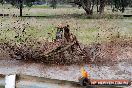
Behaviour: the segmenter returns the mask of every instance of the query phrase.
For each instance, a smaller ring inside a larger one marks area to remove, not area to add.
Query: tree
[[[105,3],[106,5],[106,0],[100,0],[100,4],[99,11],[100,14],[104,13]]]
[[[80,0],[82,6],[85,11],[86,11],[87,15],[91,15],[93,12],[93,6],[91,6],[95,4],[92,3],[92,0]]]
[[[53,9],[56,9],[57,4],[57,0],[51,0],[51,7],[53,7]]]
[[[20,16],[22,16],[22,10],[24,6],[25,5],[30,7],[34,4],[31,3],[39,0],[0,0],[0,3],[5,2],[9,3],[14,6],[20,9]]]
[[[97,14],[99,11],[100,14],[104,13],[104,9],[107,4],[111,5],[115,5],[111,7],[114,7],[113,10],[116,9],[122,11],[120,12],[124,12],[126,7],[128,6],[132,6],[132,0],[74,0],[71,2],[77,5],[82,6],[82,8],[86,11],[87,15],[92,15],[93,11],[94,4],[95,5],[97,6]]]
[[[113,0],[112,3],[113,5],[114,3],[113,11],[116,11],[114,10],[118,11],[118,10],[122,12],[124,12],[126,7],[130,5],[131,3],[130,4],[131,0]]]
[[[0,0],[0,2],[3,6],[4,3],[4,0]]]
[[[71,3],[74,3],[80,6],[82,6],[82,8],[86,11],[87,15],[92,15],[93,13],[94,6],[96,3],[97,8],[97,12],[103,13],[104,12],[105,2],[107,0],[75,0]],[[100,6],[100,7],[97,6],[101,5]]]
[[[22,12],[23,4],[22,0],[19,0],[20,6],[20,16],[22,16]]]
[[[86,11],[87,15],[91,15],[93,12],[93,4],[94,6],[93,1],[95,0],[73,0],[75,1],[71,1],[70,3],[74,3],[75,4],[79,6],[77,7],[81,7]]]

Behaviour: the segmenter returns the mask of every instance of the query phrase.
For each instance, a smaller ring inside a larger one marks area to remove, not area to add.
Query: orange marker
[[[88,78],[88,72],[85,72],[85,78]]]
[[[88,72],[85,72],[84,67],[82,67],[82,77],[88,78]]]

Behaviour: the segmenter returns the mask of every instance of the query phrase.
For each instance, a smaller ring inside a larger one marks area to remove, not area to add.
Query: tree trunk
[[[23,4],[22,0],[18,0],[20,1],[20,17],[22,17],[22,14]]]
[[[52,0],[51,5],[52,8],[53,6],[53,9],[56,9],[57,5],[57,1],[56,0]]]
[[[98,8],[99,2],[99,0],[97,0],[97,14],[99,11],[99,6]]]
[[[95,0],[92,0],[92,9],[91,10],[93,11],[95,3]]]
[[[84,10],[85,10],[87,15],[92,15],[93,14],[92,10],[88,8],[84,8]]]
[[[92,15],[93,14],[92,5],[92,1],[90,0],[81,0],[81,3],[84,10],[86,11],[87,15]]]
[[[99,10],[100,14],[104,13],[104,9],[106,0],[100,0],[100,5]]]

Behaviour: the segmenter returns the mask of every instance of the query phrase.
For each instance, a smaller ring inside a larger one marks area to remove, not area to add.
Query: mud
[[[5,75],[12,74],[19,74],[30,75],[35,76],[48,78],[53,79],[66,80],[70,81],[74,81],[78,82],[78,79],[81,75],[81,71],[82,65],[78,65],[62,66],[56,66],[46,65],[38,63],[29,63],[23,62],[16,60],[11,60],[5,61],[7,60],[1,60],[0,63],[0,74],[7,74]],[[119,63],[115,65],[110,67],[108,66],[100,66],[85,64],[83,65],[85,69],[85,70],[89,72],[89,78],[94,79],[128,79],[132,80],[132,66],[126,62],[119,62]],[[126,88],[131,88],[131,86],[129,87],[123,87]]]
[[[103,65],[112,65],[117,64],[118,61],[122,61],[124,60],[131,64],[132,64],[132,58],[131,60],[132,54],[132,43],[129,39],[129,41],[125,40],[114,40],[109,42],[97,43],[92,44],[88,45],[79,44],[77,41],[68,43],[63,40],[58,40],[60,41],[48,42],[49,41],[39,42],[35,41],[34,43],[22,43],[18,44],[14,43],[0,43],[0,59],[3,60],[8,59],[25,61],[30,63],[31,62],[48,64],[49,65],[63,65],[82,64],[94,64],[102,66]]]
[[[78,44],[79,43],[73,42],[67,43],[66,44],[64,40],[60,40],[58,41],[50,42],[46,41],[42,43],[40,42],[35,42],[31,44],[29,43],[22,43],[18,44],[10,43],[1,43],[0,46],[1,50],[1,54],[0,54],[2,58],[0,59],[6,58],[4,57],[20,60],[32,62],[35,62],[49,64],[64,65],[65,64],[74,64],[87,62],[86,61],[86,59],[82,58],[87,56],[82,52],[82,51]]]
[[[78,81],[78,77],[82,76],[81,75],[81,68],[84,67],[89,73],[89,78],[94,79],[127,79],[132,80],[132,45],[131,41],[119,40],[117,42],[117,39],[115,43],[115,41],[106,42],[99,44],[84,45],[80,45],[81,49],[79,47],[75,46],[80,52],[77,53],[77,50],[74,50],[74,52],[69,52],[69,54],[65,54],[66,56],[61,58],[59,55],[65,55],[63,54],[65,53],[55,54],[59,56],[52,60],[54,63],[50,63],[48,64],[42,60],[40,60],[44,58],[39,58],[39,56],[43,55],[44,51],[43,49],[41,44],[45,44],[43,43],[39,43],[38,45],[39,47],[35,46],[29,49],[27,48],[28,47],[27,44],[25,48],[24,44],[20,45],[14,45],[17,47],[13,47],[15,46],[11,44],[0,44],[1,52],[0,57],[0,74],[19,74],[30,75],[35,76],[61,80]],[[42,49],[43,53],[37,53],[38,57],[31,59],[29,58],[24,58],[27,60],[25,60],[20,57],[22,55],[27,57],[29,55],[35,55],[36,52],[40,52]],[[68,62],[73,62],[69,64],[65,63],[62,64],[59,60],[58,59],[62,60],[64,63],[67,59]],[[70,49],[66,49],[65,52],[71,51],[71,46]],[[20,56],[18,55],[14,54],[14,50],[17,54],[19,51]],[[61,64],[59,64],[55,63],[56,61],[57,59]],[[11,57],[11,53],[13,55],[17,58]],[[131,88],[132,86],[128,87],[123,87],[126,88]],[[49,46],[43,45],[43,47],[47,47]],[[50,47],[52,52],[53,47]],[[36,59],[38,58],[39,62]],[[48,61],[51,59],[47,59]],[[62,41],[61,45],[63,43]],[[40,51],[38,50],[39,48],[40,50]],[[46,60],[45,57],[44,60]],[[20,47],[22,48],[17,48]],[[27,54],[22,54],[25,53]],[[24,47],[24,51],[23,49]]]

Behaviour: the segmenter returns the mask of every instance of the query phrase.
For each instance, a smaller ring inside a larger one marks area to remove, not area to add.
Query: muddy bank
[[[1,52],[6,52],[4,53],[0,53],[1,56],[9,57],[10,58],[20,60],[26,61],[39,63],[52,64],[60,65],[77,64],[88,62],[90,61],[88,54],[87,56],[87,52],[83,52],[83,48],[80,47],[84,45],[79,44],[77,40],[76,39],[72,41],[68,42],[64,39],[60,39],[60,40],[50,42],[48,41],[39,41],[35,40],[31,42],[21,43],[13,43],[9,42],[5,43],[0,43],[0,46]]]
[[[66,42],[62,40],[63,41],[49,42],[36,42],[32,45],[33,44],[19,43],[21,44],[4,43],[0,43],[0,60],[8,60],[8,59],[25,61],[30,63],[31,62],[48,64],[49,65],[61,65],[84,64],[93,64],[102,66],[105,65],[109,66],[107,65],[113,66],[111,65],[117,64],[118,61],[126,61],[131,64],[132,64],[132,43],[129,39],[129,41],[125,40],[118,40],[107,42],[100,43],[96,43],[88,45],[81,44],[77,42],[67,43]]]
[[[81,68],[84,67],[89,73],[91,79],[128,79],[132,80],[132,57],[131,59],[132,51],[131,42],[112,42],[112,41],[107,43],[88,45],[82,45],[81,48],[83,49],[82,52],[85,52],[93,62],[91,63],[86,63],[86,62],[81,65],[77,64],[68,64],[62,65],[52,64],[40,63],[32,61],[27,61],[15,59],[10,57],[9,52],[1,49],[1,55],[3,58],[1,56],[0,62],[0,74],[19,74],[30,75],[35,76],[48,78],[55,79],[63,80],[76,81],[77,83],[79,77],[81,76]],[[94,52],[95,51],[97,52],[94,54],[92,53],[92,48]],[[126,88],[131,88],[131,86],[129,87],[123,87]],[[82,58],[86,59],[88,58],[84,57]],[[77,59],[75,58],[76,59],[71,59],[73,60]],[[94,55],[95,55],[95,57],[93,56]]]

